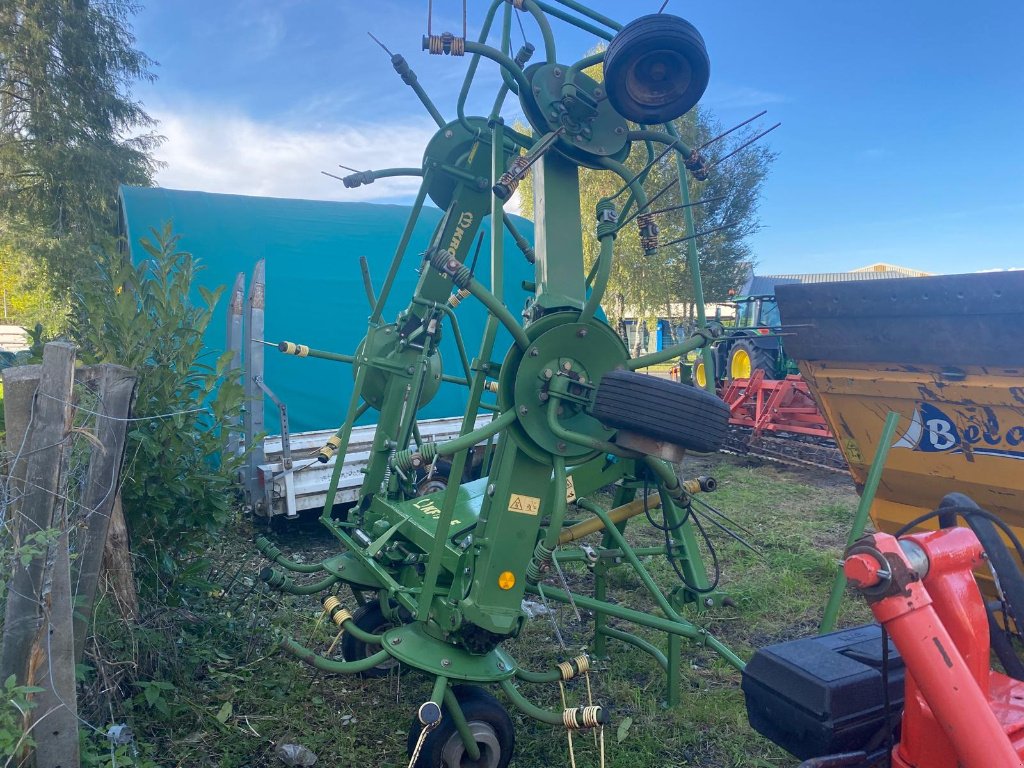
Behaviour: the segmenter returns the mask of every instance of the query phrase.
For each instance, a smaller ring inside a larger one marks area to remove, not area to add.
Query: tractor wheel
[[[379,602],[374,600],[359,607],[353,614],[353,621],[359,629],[372,634],[380,634],[398,625],[384,615]],[[340,644],[343,658],[347,661],[355,661],[369,657],[381,650],[381,645],[365,643],[348,633],[344,633]],[[365,678],[376,678],[388,676],[397,670],[399,662],[391,656],[385,661],[359,674]]]
[[[480,749],[480,760],[472,761],[466,753],[465,746],[445,706],[441,722],[426,736],[417,759],[411,768],[506,768],[512,757],[515,744],[514,726],[508,713],[495,697],[479,686],[457,685],[452,688],[469,727]],[[423,728],[415,717],[410,730],[407,746],[408,753],[411,758]]]
[[[702,389],[706,389],[709,377],[707,368],[702,357],[699,357],[693,365],[693,369],[692,380],[694,385]]]
[[[715,452],[720,448],[728,428],[729,408],[722,400],[706,390],[656,377],[622,370],[608,372],[600,381],[592,412],[593,417],[607,426],[630,431],[654,439],[699,452]]]
[[[604,81],[610,104],[620,115],[636,123],[657,124],[668,122],[685,114],[699,101],[709,83],[710,63],[702,36],[694,26],[682,18],[669,14],[652,14],[635,19],[620,30],[608,46],[604,60]]]
[[[728,375],[730,379],[749,379],[757,369],[762,369],[766,379],[777,379],[775,358],[768,350],[758,347],[751,340],[738,340],[732,347],[729,353],[728,364]]]

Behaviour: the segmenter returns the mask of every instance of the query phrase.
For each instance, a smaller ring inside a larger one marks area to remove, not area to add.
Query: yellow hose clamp
[[[682,487],[685,492],[691,495],[694,495],[702,492],[700,482],[696,479],[691,479],[683,482]]]
[[[498,393],[499,389],[498,381],[487,381],[484,386],[485,390],[494,393]]]
[[[463,288],[449,296],[448,303],[452,308],[458,307],[464,299],[470,295],[470,293],[467,289]]]
[[[336,454],[340,446],[341,442],[340,438],[336,435],[329,438],[319,452],[317,457],[320,462],[325,463]]]
[[[287,341],[283,341],[278,344],[279,350],[284,353],[301,357],[306,357],[309,353],[309,346],[297,344]]]
[[[341,605],[340,600],[335,596],[330,596],[323,601],[323,606],[325,611],[336,625],[340,627],[347,621],[351,620],[353,617],[351,613]]]

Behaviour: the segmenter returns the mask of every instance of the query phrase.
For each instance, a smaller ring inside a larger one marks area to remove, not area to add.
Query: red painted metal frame
[[[881,532],[860,541],[849,549],[843,568],[852,585],[862,590],[877,620],[885,626],[906,665],[905,702],[900,741],[892,751],[892,768],[1022,768],[1024,751],[1024,684],[991,669],[988,623],[983,598],[972,571],[983,563],[984,552],[973,532],[963,527],[906,536],[901,541]]]
[[[805,381],[800,376],[792,375],[780,380],[765,379],[763,370],[757,369],[750,379],[736,379],[727,381],[720,396],[729,406],[731,414],[730,424],[752,428],[755,437],[765,432],[792,433],[829,438],[833,435],[812,397]]]

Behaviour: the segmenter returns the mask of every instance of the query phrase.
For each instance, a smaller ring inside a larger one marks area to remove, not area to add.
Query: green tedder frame
[[[556,682],[587,668],[585,656],[540,672],[523,669],[501,645],[524,628],[523,596],[532,594],[594,612],[593,654],[605,657],[609,638],[633,645],[654,657],[667,673],[666,699],[678,702],[682,639],[713,649],[738,669],[744,663],[721,642],[682,615],[688,602],[700,610],[724,599],[709,585],[688,506],[702,484],[676,476],[680,451],[666,442],[615,428],[592,415],[602,379],[612,371],[634,371],[700,349],[706,355],[711,335],[706,330],[663,352],[631,359],[623,342],[600,313],[618,232],[635,220],[647,251],[659,247],[644,181],[659,152],[675,155],[682,204],[689,203],[686,173],[705,178],[704,161],[676,135],[669,115],[657,129],[631,121],[612,106],[609,61],[603,85],[583,72],[603,62],[604,52],[567,64],[559,61],[549,19],[556,18],[613,42],[622,25],[569,0],[492,0],[477,42],[446,33],[423,38],[430,53],[470,56],[455,121],[444,121],[401,55],[391,61],[438,124],[420,167],[359,172],[344,179],[349,187],[396,175],[423,176],[419,192],[379,291],[366,281],[372,308],[365,337],[351,357],[284,343],[283,351],[352,362],[355,384],[344,423],[320,454],[336,460],[321,521],[340,543],[339,553],[313,566],[290,561],[265,537],[257,545],[273,564],[262,576],[273,587],[296,595],[323,592],[330,617],[368,652],[358,658],[333,659],[288,639],[282,648],[329,673],[365,673],[397,661],[437,681],[420,717],[427,730],[446,710],[471,760],[482,750],[466,718],[465,683],[498,684],[516,708],[542,721],[571,728],[599,726],[608,720],[601,706],[552,712],[528,701],[516,684]],[[420,441],[416,412],[434,395],[443,380],[466,386],[469,394],[460,437],[440,444]],[[371,407],[378,413],[376,435],[357,503],[338,515],[333,503],[354,422]],[[502,207],[526,171],[534,172],[536,227],[533,247],[517,231]],[[606,170],[622,178],[621,194],[601,201],[590,220],[580,221],[579,168]],[[655,615],[607,599],[609,573],[615,566],[632,568],[659,608]],[[668,545],[634,549],[622,534],[629,518],[645,511],[659,507],[672,534]],[[481,60],[496,64],[504,78],[489,116],[466,116],[464,107]],[[506,305],[505,264],[508,257],[533,261],[536,274],[525,309],[518,318]],[[489,312],[479,349],[471,357],[461,339],[457,307],[462,300],[483,302]],[[397,273],[418,257],[421,277],[406,307],[394,319],[382,316]],[[445,211],[425,254],[406,253],[415,225],[427,198]],[[512,56],[510,31],[514,12],[532,17],[544,40],[535,64],[528,44]],[[467,264],[482,221],[490,215],[490,285],[480,284]],[[564,583],[548,585],[571,560],[593,566],[593,594],[571,594]],[[685,579],[669,591],[660,588],[639,558],[668,553]],[[345,584],[387,621],[382,629],[359,621],[360,610],[347,611],[337,590]],[[499,114],[510,94],[517,97],[533,131],[531,137],[504,124]],[[438,349],[441,334],[453,334],[461,352],[456,374],[445,372]],[[584,266],[582,227],[595,227],[601,251],[589,275]],[[666,633],[663,647],[608,623],[611,618]],[[441,459],[450,464],[448,486],[423,494],[420,480],[435,473]],[[685,243],[699,311],[704,307],[694,238]],[[651,162],[640,174],[628,170],[623,161],[638,141]],[[460,483],[475,449],[485,461],[480,479]],[[486,44],[499,11],[504,11],[499,48]],[[603,532],[600,546],[570,544],[586,532]],[[593,499],[614,485],[613,510],[603,508]],[[513,338],[509,349],[495,349],[499,327]],[[505,228],[520,247],[511,255],[503,250]],[[684,225],[693,234],[691,209],[683,207]],[[312,583],[295,582],[295,574],[320,576]],[[477,429],[479,415],[490,412],[493,420]]]

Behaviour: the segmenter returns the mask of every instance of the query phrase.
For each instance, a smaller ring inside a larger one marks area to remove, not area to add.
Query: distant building
[[[751,273],[743,284],[735,292],[735,296],[774,296],[775,285],[837,282],[931,276],[932,273],[885,263],[876,263],[849,271],[820,273],[758,275]],[[644,324],[637,322],[635,313],[626,308],[625,318],[620,324],[619,331],[633,353],[643,353],[657,351],[685,339],[690,334],[692,322],[684,319],[693,315],[692,309],[684,304],[672,304],[670,308],[672,316],[659,318],[654,332],[650,332]],[[728,322],[735,317],[735,306],[728,303],[706,304],[705,311],[709,319],[717,317]]]
[[[782,284],[806,284],[918,277],[929,276],[933,273],[882,263],[878,263],[849,271],[818,273],[761,275],[751,274],[743,285],[735,293],[739,296],[755,296],[774,295],[775,286]]]

